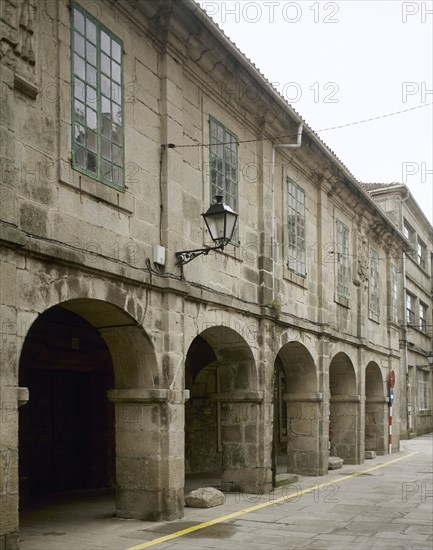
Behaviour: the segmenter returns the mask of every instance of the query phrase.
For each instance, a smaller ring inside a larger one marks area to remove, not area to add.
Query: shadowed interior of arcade
[[[185,369],[185,386],[190,392],[190,398],[185,404],[185,458],[186,490],[198,488],[204,484],[216,486],[226,491],[233,491],[248,487],[252,490],[262,490],[265,476],[260,465],[263,461],[263,450],[259,448],[258,442],[262,428],[260,420],[260,392],[255,391],[254,376],[254,361],[251,350],[245,340],[235,331],[223,326],[216,326],[205,330],[192,341],[187,354]]]
[[[322,475],[326,472],[323,430],[323,405],[322,394],[318,393],[318,380],[314,361],[308,350],[300,342],[291,342],[284,345],[280,350],[276,358],[274,366],[274,413],[273,446],[273,469],[274,475],[285,472],[293,474],[312,475]]]
[[[19,468],[21,505],[49,495],[114,487],[115,482],[114,417],[114,405],[107,400],[107,390],[114,386],[114,380],[111,356],[106,344],[97,329],[80,316],[57,305],[42,314],[32,326],[25,341],[20,360],[20,385],[29,388],[30,401],[20,409],[20,455]]]

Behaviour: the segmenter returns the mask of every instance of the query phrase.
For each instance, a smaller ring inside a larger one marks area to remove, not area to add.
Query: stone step
[[[283,474],[277,474],[275,477],[275,488],[295,483],[299,481],[299,477],[298,475],[286,473],[281,473]]]
[[[365,451],[364,456],[364,458],[365,460],[370,459],[375,459],[376,457],[376,451]]]
[[[344,460],[342,458],[334,456],[330,456],[328,462],[328,470],[332,470],[339,469],[343,467]]]

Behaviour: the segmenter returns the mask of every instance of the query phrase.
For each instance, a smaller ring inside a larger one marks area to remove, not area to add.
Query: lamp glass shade
[[[226,204],[222,202],[222,196],[215,196],[217,202],[211,206],[203,216],[212,240],[216,242],[224,241],[227,242],[232,238],[238,215]]]
[[[427,356],[427,359],[429,366],[433,366],[433,351],[430,351]]]
[[[226,212],[225,231],[226,238],[230,241],[232,238],[234,231],[238,215],[234,212]]]

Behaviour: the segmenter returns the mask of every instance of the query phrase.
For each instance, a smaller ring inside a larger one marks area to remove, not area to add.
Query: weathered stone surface
[[[210,487],[205,487],[192,491],[185,497],[186,506],[196,508],[208,508],[217,506],[225,503],[225,495],[220,491],[214,488]]]
[[[374,451],[365,451],[364,456],[366,460],[369,459],[375,459],[376,457],[376,452]]]
[[[342,458],[336,457],[329,457],[328,468],[328,470],[333,470],[342,468],[344,462]]]

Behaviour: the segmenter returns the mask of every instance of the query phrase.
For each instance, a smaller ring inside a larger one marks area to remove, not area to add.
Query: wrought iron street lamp
[[[224,248],[232,238],[238,217],[238,214],[223,202],[223,197],[219,195],[215,196],[216,203],[210,206],[208,210],[202,215],[204,219],[210,235],[214,243],[216,243],[214,247],[208,247],[187,251],[176,252],[177,261],[176,266],[182,266],[188,263],[200,255],[205,255],[214,250],[223,250]]]

